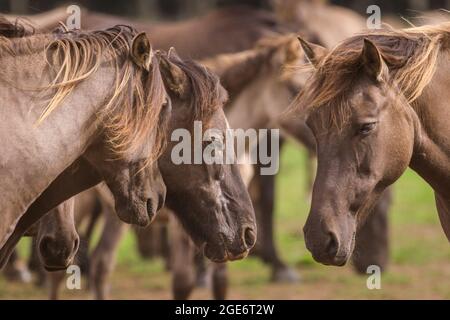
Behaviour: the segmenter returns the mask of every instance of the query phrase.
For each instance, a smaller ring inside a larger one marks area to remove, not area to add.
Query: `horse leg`
[[[297,273],[286,265],[280,258],[275,244],[274,233],[274,211],[275,189],[275,175],[260,175],[260,163],[255,166],[255,174],[250,187],[257,187],[250,191],[257,218],[258,228],[258,240],[256,253],[264,262],[269,264],[272,268],[272,273],[271,280],[275,282],[287,282],[291,283],[299,280]],[[283,144],[283,140],[280,140],[280,149]]]
[[[194,261],[196,277],[196,286],[199,287],[206,287],[208,283],[208,279],[207,268],[205,259],[204,255],[201,252],[197,252],[194,256]]]
[[[213,298],[216,300],[225,300],[227,295],[228,287],[228,276],[227,267],[226,263],[214,263],[213,265],[212,284],[213,294]]]
[[[444,197],[439,194],[435,192],[435,196],[436,206],[441,224],[441,225],[448,240],[450,241],[450,201],[448,198]]]
[[[58,300],[59,298],[59,293],[61,285],[64,279],[66,274],[65,270],[61,271],[53,272],[48,272],[47,275],[49,282],[49,300]]]
[[[298,274],[292,269],[287,266],[281,259],[275,244],[274,227],[274,208],[275,186],[275,176],[260,176],[259,179],[260,188],[259,207],[259,230],[261,230],[259,234],[261,240],[260,247],[260,253],[263,261],[271,265],[272,269],[272,273],[271,280],[275,282],[287,282],[291,283],[299,280]]]
[[[356,237],[354,253],[352,257],[353,266],[358,273],[365,274],[369,266],[374,265],[379,266],[381,270],[385,270],[389,260],[389,240],[388,217],[388,213],[391,203],[392,194],[391,189],[387,189],[382,195],[362,226],[357,232]]]
[[[165,269],[166,271],[170,271],[171,266],[170,257],[170,253],[169,232],[169,226],[167,222],[163,223],[161,223],[161,227],[160,225],[161,231],[160,235],[161,249],[161,255],[164,260],[165,265]]]
[[[103,193],[101,194],[105,220],[101,236],[99,241],[91,256],[89,272],[89,279],[90,287],[94,292],[95,299],[100,300],[107,299],[109,291],[108,284],[109,277],[115,266],[117,249],[121,239],[128,227],[127,225],[121,222],[115,214],[114,207],[114,203],[111,197]]]
[[[149,259],[153,258],[157,256],[158,238],[159,232],[158,227],[154,222],[145,228],[133,227],[137,242],[137,248],[139,253],[141,257],[145,259]]]
[[[36,274],[35,285],[38,287],[42,287],[46,284],[47,274],[47,273],[43,267],[38,254],[37,241],[36,237],[33,237],[32,240],[30,251],[30,256],[28,260],[28,266],[29,270],[30,270]]]
[[[12,253],[3,271],[3,274],[8,281],[15,282],[29,283],[31,280],[31,276],[30,272],[24,262],[20,258],[18,254],[16,248]]]
[[[91,210],[92,214],[88,215],[86,218],[88,219],[87,226],[83,235],[80,234],[80,248],[77,253],[76,260],[78,263],[83,274],[89,274],[90,261],[89,260],[89,245],[91,241],[94,230],[102,214],[102,205],[98,197],[95,197],[94,201],[93,201]],[[81,225],[81,221],[78,222],[77,226]]]
[[[195,271],[193,266],[195,249],[189,237],[172,215],[170,216],[170,229],[171,235],[170,240],[171,248],[170,253],[171,251],[172,277],[172,290],[173,298],[177,300],[187,300],[195,286]]]

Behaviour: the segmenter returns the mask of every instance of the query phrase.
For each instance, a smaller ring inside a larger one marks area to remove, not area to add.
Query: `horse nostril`
[[[337,255],[339,248],[339,242],[335,233],[333,232],[329,232],[329,234],[328,234],[330,238],[327,245],[326,250],[327,254],[332,257],[334,257]]]
[[[250,249],[255,245],[256,241],[256,235],[253,229],[249,227],[244,230],[244,243],[248,250],[249,249]]]
[[[39,249],[41,253],[48,254],[53,254],[54,248],[53,247],[52,243],[54,242],[52,238],[48,236],[44,236],[41,240],[39,244]]]

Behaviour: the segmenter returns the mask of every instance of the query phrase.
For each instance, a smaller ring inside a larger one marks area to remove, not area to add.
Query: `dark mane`
[[[223,105],[227,98],[226,92],[220,83],[220,80],[217,75],[204,66],[192,60],[182,60],[175,54],[167,54],[166,57],[169,61],[179,67],[187,76],[190,82],[191,88],[190,96],[192,108],[194,108],[194,120],[207,121],[215,111]]]
[[[19,38],[27,36],[33,35],[35,32],[34,28],[30,25],[25,23],[24,21],[17,19],[16,19],[14,23],[13,23],[7,19],[3,16],[0,15],[0,36],[8,38]]]

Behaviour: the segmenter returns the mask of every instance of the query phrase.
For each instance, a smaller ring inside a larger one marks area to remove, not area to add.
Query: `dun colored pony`
[[[34,213],[32,219],[26,219],[26,211],[60,173],[82,156],[100,180],[104,179],[114,194],[118,214],[125,222],[146,225],[153,217],[159,205],[151,203],[152,194],[146,168],[162,150],[162,126],[165,122],[160,120],[160,115],[168,99],[155,58],[145,34],[137,34],[133,29],[126,27],[116,27],[106,31],[86,33],[59,33],[12,38],[0,37],[1,58],[2,62],[0,94],[2,101],[9,101],[1,109],[4,119],[8,119],[0,129],[5,141],[3,147],[1,173],[3,184],[9,187],[1,193],[2,213],[2,223],[0,227],[0,266],[4,265],[15,244],[23,233],[46,212]],[[16,30],[19,26],[10,24],[2,19],[2,29]]]
[[[409,166],[427,181],[434,190],[439,217],[446,236],[450,239],[450,134],[447,123],[450,80],[450,22],[438,25],[401,30],[382,31],[367,33],[347,39],[330,52],[319,46],[302,41],[304,49],[315,70],[307,87],[297,98],[295,105],[297,109],[306,113],[307,123],[313,132],[317,142],[318,164],[317,176],[314,185],[311,210],[304,229],[306,244],[316,260],[325,264],[344,265],[352,254],[355,244],[355,234],[366,218],[365,214],[378,198],[385,188],[396,181]]]

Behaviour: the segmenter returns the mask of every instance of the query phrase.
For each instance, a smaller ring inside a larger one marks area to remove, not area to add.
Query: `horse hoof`
[[[208,287],[208,276],[207,272],[205,272],[198,274],[196,277],[196,287],[200,288],[204,288]]]
[[[5,278],[9,281],[13,282],[26,283],[30,283],[32,279],[32,277],[30,271],[25,267],[20,266],[20,267],[9,269],[11,270],[7,270],[4,272]]]
[[[272,274],[271,281],[277,283],[297,283],[300,281],[300,277],[298,273],[293,269],[289,268],[282,268],[280,269],[275,269]]]

